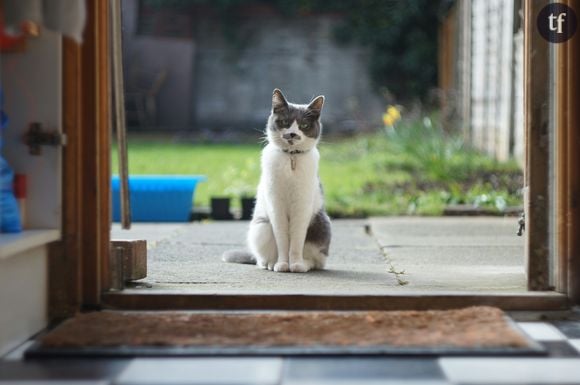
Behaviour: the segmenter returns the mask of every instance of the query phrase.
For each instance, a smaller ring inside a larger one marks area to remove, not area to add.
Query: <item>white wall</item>
[[[62,60],[61,35],[42,29],[40,37],[30,39],[25,52],[0,55],[0,74],[4,92],[4,109],[10,120],[8,127],[2,134],[4,143],[3,154],[16,173],[26,174],[28,178],[27,221],[28,229],[52,229],[39,237],[26,231],[18,236],[0,234],[0,309],[0,355],[22,342],[45,327],[47,322],[47,253],[46,242],[58,239],[60,235],[62,204],[61,199],[61,148],[43,147],[41,156],[32,156],[21,140],[30,122],[40,122],[48,128],[60,130],[62,125]]]
[[[46,248],[41,246],[5,259],[0,259],[0,319],[0,356],[16,346],[46,326],[47,322],[47,267]]]
[[[470,44],[471,52],[470,91],[469,89],[470,106],[469,121],[471,142],[476,147],[500,160],[506,160],[511,157],[523,162],[523,83],[522,79],[523,63],[523,52],[518,34],[514,34],[514,0],[470,0],[470,27],[471,39]]]
[[[130,87],[130,76],[132,71],[142,71],[152,76],[163,70],[167,71],[167,76],[157,96],[157,122],[162,129],[183,130],[191,128],[191,93],[195,48],[195,42],[190,39],[166,38],[136,35],[137,25],[137,0],[122,0],[123,49],[123,60],[125,76],[125,88]]]
[[[16,173],[27,174],[28,191],[27,208],[28,216],[26,221],[31,228],[60,228],[61,198],[61,148],[43,147],[41,156],[33,156],[29,154],[28,147],[22,143],[22,138],[31,122],[39,122],[49,129],[62,129],[62,64],[61,35],[44,29],[39,38],[30,39],[26,51],[22,53],[1,54],[1,77],[5,95],[4,108],[10,120],[9,124],[3,135],[5,143],[3,154]]]
[[[513,156],[523,168],[524,165],[525,152],[524,143],[524,98],[523,47],[523,31],[520,30],[514,37],[514,109],[513,113],[514,121],[514,139]]]

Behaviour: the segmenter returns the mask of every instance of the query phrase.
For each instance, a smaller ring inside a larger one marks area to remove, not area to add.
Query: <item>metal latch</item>
[[[24,142],[29,148],[29,153],[32,155],[41,155],[41,146],[62,146],[66,145],[66,136],[55,130],[47,131],[49,130],[43,130],[41,123],[35,122],[31,122],[28,131],[24,136]]]
[[[523,212],[518,220],[518,230],[516,234],[518,236],[522,236],[524,231],[525,231],[525,212]]]

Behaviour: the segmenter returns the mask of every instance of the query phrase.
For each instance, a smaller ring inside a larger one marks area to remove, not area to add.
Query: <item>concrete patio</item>
[[[112,239],[146,239],[148,243],[148,277],[138,283],[137,288],[178,292],[246,294],[389,294],[410,291],[463,292],[522,292],[526,290],[524,271],[524,238],[515,236],[517,219],[512,217],[503,218],[491,217],[391,217],[362,220],[333,220],[333,238],[327,269],[304,274],[278,273],[262,270],[253,265],[228,264],[221,261],[221,253],[232,248],[243,248],[248,222],[233,221],[177,224],[135,223],[130,231],[121,230],[118,224],[113,224]]]

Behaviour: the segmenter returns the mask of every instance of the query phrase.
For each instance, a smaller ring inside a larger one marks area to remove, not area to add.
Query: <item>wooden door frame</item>
[[[549,44],[539,33],[536,26],[536,19],[541,9],[548,4],[549,0],[536,0],[524,2],[524,125],[525,129],[524,192],[524,209],[526,216],[525,250],[526,260],[526,271],[529,290],[550,290],[549,248],[550,184],[549,166],[550,160],[550,105],[549,101],[550,93],[550,65]]]
[[[575,35],[565,43],[558,44],[556,48],[556,92],[555,125],[556,129],[555,168],[556,189],[555,198],[556,202],[555,239],[555,263],[558,267],[555,282],[557,290],[567,294],[573,304],[580,305],[580,107],[580,77],[577,72],[580,67],[580,32],[576,31]],[[580,0],[565,0],[561,2],[566,4],[574,10],[576,15],[580,15]]]
[[[580,250],[578,240],[580,221],[578,205],[580,174],[578,154],[580,153],[578,118],[578,77],[572,69],[578,68],[578,35],[567,44],[565,61],[559,56],[558,71],[565,71],[569,85],[556,91],[567,94],[567,110],[562,109],[559,116],[567,112],[566,120],[560,119],[557,134],[567,138],[566,156],[558,163],[560,174],[556,185],[561,194],[561,214],[558,219],[560,234],[566,234],[558,244],[567,253],[558,256],[564,263],[559,265],[558,276],[566,276],[566,284],[557,288],[564,294],[531,292],[518,295],[408,293],[389,296],[219,295],[194,295],[114,293],[108,292],[109,236],[111,220],[110,200],[110,150],[109,37],[109,1],[88,2],[88,21],[82,46],[64,39],[64,130],[69,140],[64,152],[64,200],[63,241],[55,245],[50,264],[50,308],[54,319],[69,316],[80,310],[105,307],[137,309],[359,309],[446,308],[473,305],[494,305],[513,310],[565,309],[571,303],[580,304]],[[538,90],[534,78],[540,58],[534,51],[537,40],[533,35],[534,1],[526,1],[524,5],[526,18],[525,89],[526,105],[531,113],[526,121],[526,129],[531,138],[545,127],[537,123],[546,117],[537,112],[538,106],[546,100]],[[528,232],[540,231],[543,238],[547,236],[547,227],[533,227],[536,220],[548,221],[549,210],[547,205],[541,210],[535,210],[534,222],[528,221]],[[530,203],[537,206],[536,190],[530,189]],[[528,153],[528,161],[533,165],[537,153]],[[533,289],[547,288],[545,280]],[[538,169],[530,167],[531,175]],[[535,175],[531,180],[539,180]]]
[[[526,215],[528,268],[529,290],[544,290],[552,288],[566,295],[572,304],[580,305],[580,108],[580,78],[577,71],[580,65],[580,33],[578,32],[567,42],[555,44],[549,43],[539,35],[535,24],[538,13],[549,1],[525,1],[525,72],[526,182]],[[554,54],[553,70],[554,74],[554,111],[550,111],[550,47]],[[564,0],[576,13],[580,12],[580,0]],[[554,167],[551,180],[549,167],[551,151],[553,151]],[[554,218],[554,235],[550,234],[550,215]],[[550,278],[550,258],[555,270]],[[555,206],[555,213],[550,209]]]
[[[63,211],[62,240],[51,245],[49,263],[49,318],[55,320],[69,317],[79,310],[101,308],[101,295],[108,286],[109,276],[109,250],[111,218],[110,201],[110,181],[111,177],[110,162],[110,104],[109,85],[110,81],[109,56],[109,1],[87,1],[87,19],[82,45],[63,37],[63,131],[68,140],[63,152]]]

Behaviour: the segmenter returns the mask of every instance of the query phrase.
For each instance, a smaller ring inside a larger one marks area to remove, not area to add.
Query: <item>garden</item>
[[[516,161],[499,162],[469,147],[458,133],[444,130],[437,113],[400,118],[386,113],[384,117],[385,127],[379,127],[373,132],[347,137],[324,136],[319,146],[321,154],[320,177],[324,187],[326,203],[329,214],[336,218],[388,215],[442,215],[450,207],[458,205],[481,210],[487,214],[513,212],[522,205],[523,174]],[[253,196],[259,179],[261,146],[259,138],[243,143],[209,143],[184,141],[170,135],[131,134],[129,138],[129,170],[131,175],[149,174],[164,175],[207,175],[207,181],[197,186],[194,205],[197,209],[209,206],[211,197],[231,197],[233,207],[237,208],[241,197]],[[113,148],[113,174],[118,170],[116,152]]]

